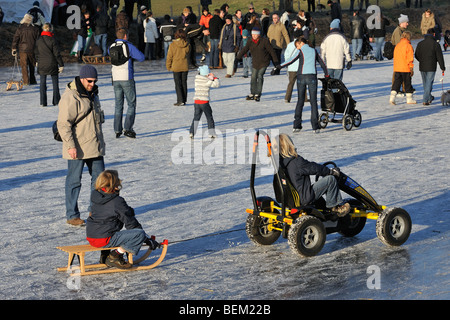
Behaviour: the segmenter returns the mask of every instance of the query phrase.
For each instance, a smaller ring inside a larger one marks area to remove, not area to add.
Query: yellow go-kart
[[[296,190],[290,181],[284,169],[278,165],[273,152],[270,138],[265,131],[256,131],[254,140],[250,184],[250,188],[253,205],[253,209],[247,209],[246,233],[251,241],[259,245],[272,245],[281,235],[288,240],[289,245],[293,252],[305,257],[315,256],[320,252],[325,243],[327,234],[338,232],[344,236],[349,237],[355,236],[363,230],[367,219],[376,220],[376,233],[381,242],[390,246],[400,246],[407,240],[411,231],[412,223],[409,213],[401,208],[394,208],[388,209],[384,206],[378,204],[362,186],[342,172],[338,179],[339,189],[353,198],[345,199],[351,206],[351,212],[343,217],[339,217],[325,206],[325,199],[321,198],[312,205],[303,205]],[[264,136],[267,144],[268,155],[271,159],[273,167],[276,168],[273,181],[275,199],[267,196],[256,196],[254,185],[259,139],[260,135]],[[328,166],[336,166],[332,161],[324,164]]]

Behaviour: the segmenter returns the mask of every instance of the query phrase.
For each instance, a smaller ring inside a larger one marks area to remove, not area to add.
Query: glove
[[[410,74],[412,78],[414,74],[414,71],[412,67],[410,69]]]
[[[281,67],[282,66],[278,65],[274,67],[270,73],[272,75],[279,75],[280,73]]]
[[[150,247],[151,250],[154,250],[161,247],[161,244],[156,241],[152,235],[152,237],[148,237],[147,235],[147,239],[143,242],[146,244]]]
[[[17,53],[16,49],[12,49],[12,56],[14,56],[14,58],[17,54]]]
[[[64,68],[65,67],[59,67],[58,69],[58,73],[62,73]]]
[[[335,168],[330,169],[330,174],[338,178],[340,175],[340,169],[337,167],[333,167]]]
[[[352,61],[349,61],[346,66],[347,70],[351,69],[352,65]]]
[[[444,76],[445,71],[442,71],[442,76]]]
[[[331,75],[327,74],[326,73],[325,78],[329,79],[327,78],[330,78],[330,76]]]

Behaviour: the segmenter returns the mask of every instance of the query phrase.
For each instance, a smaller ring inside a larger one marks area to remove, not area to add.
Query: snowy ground
[[[291,104],[283,102],[287,78],[284,70],[279,77],[266,74],[262,99],[260,103],[244,100],[249,90],[249,79],[242,78],[242,68],[232,79],[225,79],[225,69],[216,72],[222,82],[221,88],[212,90],[211,95],[217,132],[222,134],[213,142],[207,137],[202,141],[199,135],[192,143],[186,134],[193,115],[193,71],[189,73],[189,104],[183,107],[174,107],[175,95],[172,75],[166,71],[163,61],[136,63],[138,106],[135,128],[138,139],[115,138],[113,130],[114,97],[110,79],[110,66],[98,66],[100,95],[106,118],[104,133],[107,144],[106,167],[119,170],[124,186],[122,195],[136,211],[138,219],[149,233],[171,242],[166,258],[160,266],[150,271],[112,274],[84,277],[76,283],[70,282],[68,275],[55,270],[67,263],[67,256],[55,247],[85,242],[85,229],[68,226],[65,220],[64,185],[67,162],[61,158],[61,144],[53,140],[50,128],[58,113],[57,107],[39,108],[39,86],[26,87],[20,92],[3,90],[11,72],[10,68],[0,68],[2,88],[0,92],[0,209],[2,222],[0,226],[0,299],[22,300],[39,299],[85,300],[102,299],[214,300],[341,299],[386,299],[425,300],[450,298],[449,252],[450,247],[449,196],[449,130],[450,108],[441,106],[439,99],[442,89],[438,71],[434,88],[435,102],[430,106],[422,106],[422,86],[417,63],[413,82],[418,105],[407,105],[403,99],[396,107],[388,104],[392,72],[392,61],[379,62],[369,61],[355,62],[353,68],[344,74],[344,81],[357,103],[363,119],[361,127],[347,132],[338,124],[331,124],[318,135],[311,132],[309,103],[304,110],[304,130],[293,138],[300,152],[307,159],[318,162],[335,161],[344,172],[363,185],[381,205],[402,207],[410,213],[413,223],[412,235],[403,246],[395,248],[384,246],[376,237],[374,221],[368,221],[364,231],[352,239],[331,233],[320,255],[312,258],[299,258],[290,251],[287,241],[281,238],[271,247],[259,247],[250,242],[245,233],[246,208],[251,208],[249,148],[234,148],[244,133],[251,137],[254,128],[291,134],[296,93]],[[79,205],[83,219],[87,217],[89,174],[85,171]],[[257,195],[272,195],[271,175],[257,176]],[[371,265],[380,268],[381,289],[370,289],[367,285]],[[79,65],[66,65],[60,81],[62,88],[78,74]],[[97,261],[98,253],[86,256],[89,263]],[[444,90],[450,89],[450,82],[447,75],[444,80]],[[450,53],[445,53],[446,64],[450,66]]]

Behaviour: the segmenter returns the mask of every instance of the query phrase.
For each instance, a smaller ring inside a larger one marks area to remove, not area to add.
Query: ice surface
[[[64,185],[67,162],[61,158],[61,144],[53,140],[50,128],[58,113],[57,107],[39,108],[39,86],[29,86],[19,92],[0,90],[0,209],[2,222],[0,226],[0,299],[20,300],[25,299],[152,299],[171,300],[244,299],[450,299],[449,251],[449,162],[450,149],[449,130],[450,108],[441,106],[439,99],[441,92],[450,88],[447,75],[442,86],[439,71],[434,85],[435,102],[430,106],[422,106],[423,91],[417,60],[413,79],[418,105],[407,105],[402,97],[396,107],[388,104],[392,74],[392,62],[357,61],[351,70],[345,71],[343,80],[356,101],[363,120],[360,128],[346,132],[340,124],[331,124],[318,135],[311,131],[309,103],[304,108],[304,131],[292,136],[300,153],[307,159],[318,162],[333,161],[347,174],[360,183],[381,205],[402,207],[410,213],[413,223],[412,235],[403,246],[395,248],[384,246],[376,237],[374,221],[369,221],[363,231],[354,238],[344,238],[338,234],[328,235],[326,245],[317,257],[299,258],[290,251],[287,241],[281,238],[271,247],[259,247],[250,242],[245,233],[246,208],[252,207],[249,189],[249,149],[233,141],[257,128],[291,134],[296,92],[290,104],[283,102],[287,79],[285,70],[278,76],[266,75],[261,102],[244,100],[249,91],[249,79],[242,78],[242,69],[231,79],[224,78],[226,70],[213,70],[221,80],[222,87],[211,91],[211,101],[218,137],[215,141],[197,135],[193,142],[186,135],[193,115],[193,90],[195,70],[188,73],[188,104],[183,107],[172,106],[176,99],[172,74],[166,71],[163,61],[136,63],[136,81],[138,97],[136,123],[137,139],[115,138],[113,129],[114,99],[109,66],[98,66],[100,97],[106,116],[104,130],[107,146],[106,167],[118,170],[123,182],[122,195],[136,211],[137,217],[149,234],[171,242],[166,258],[160,266],[150,271],[112,274],[84,277],[72,288],[68,276],[55,270],[67,263],[67,255],[55,247],[85,242],[85,229],[68,226],[65,220]],[[90,176],[85,170],[79,204],[83,219],[87,217]],[[270,175],[259,175],[256,180],[258,195],[273,195]],[[66,65],[60,80],[61,89],[78,74],[80,64]],[[380,271],[380,289],[368,289],[369,266],[377,266]],[[0,79],[3,89],[11,74],[11,68],[1,68]],[[98,254],[87,254],[87,262],[96,262]],[[450,54],[445,52],[445,62],[450,63]],[[52,88],[48,80],[49,102]]]

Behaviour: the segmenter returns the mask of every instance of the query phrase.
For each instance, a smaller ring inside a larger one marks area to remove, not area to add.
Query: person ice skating
[[[103,247],[107,250],[102,251],[100,262],[112,267],[116,267],[122,269],[127,269],[133,266],[124,260],[123,255],[126,251],[136,256],[144,243],[148,244],[153,251],[160,246],[156,241],[147,236],[141,225],[135,217],[134,209],[129,206],[123,197],[119,195],[122,185],[116,170],[104,170],[98,177],[95,184],[95,190],[92,191],[92,211],[86,222],[86,238],[91,245],[98,248]],[[120,247],[111,251],[106,249],[112,247]],[[125,226],[125,230],[121,229]]]
[[[187,78],[189,69],[188,62],[188,56],[190,48],[185,31],[182,29],[178,29],[175,33],[174,37],[175,37],[174,41],[170,44],[166,60],[166,66],[167,70],[173,72],[176,93],[177,97],[177,102],[173,105],[178,106],[182,106],[186,104],[187,98]]]
[[[429,28],[428,33],[424,35],[424,40],[420,41],[417,45],[415,53],[415,57],[419,62],[419,70],[421,74],[424,91],[423,98],[423,105],[430,105],[434,98],[431,94],[432,89],[436,71],[438,62],[443,75],[445,70],[445,63],[443,57],[442,51],[439,45],[434,38],[434,34],[435,32],[433,28]]]
[[[241,59],[249,50],[252,57],[252,70],[250,88],[250,94],[245,98],[248,100],[260,101],[263,87],[265,72],[270,63],[270,59],[271,57],[275,66],[278,66],[279,62],[274,50],[270,44],[268,39],[260,37],[260,28],[254,27],[251,32],[251,39],[248,40],[246,46],[240,50],[236,58]]]
[[[14,35],[12,45],[12,54],[15,58],[19,54],[19,61],[22,72],[22,79],[24,85],[32,85],[37,84],[35,76],[35,68],[36,60],[34,52],[36,40],[38,39],[40,31],[38,27],[37,27],[32,24],[33,18],[29,13],[25,14],[18,27]]]
[[[295,115],[293,125],[293,133],[299,132],[302,128],[302,114],[306,93],[306,89],[308,87],[311,107],[311,125],[314,132],[319,133],[320,131],[318,119],[317,94],[317,73],[316,62],[318,62],[322,68],[325,74],[325,77],[329,77],[327,67],[316,50],[308,45],[308,42],[304,37],[295,41],[296,52],[282,65],[272,70],[271,74],[275,73],[274,70],[289,66],[298,61],[297,77],[298,99],[295,111]]]
[[[43,30],[40,37],[36,42],[36,55],[38,68],[38,72],[40,76],[40,104],[42,107],[47,106],[47,86],[46,82],[47,76],[50,76],[52,80],[53,90],[53,95],[52,104],[56,106],[60,102],[59,79],[58,74],[62,72],[64,67],[64,63],[60,53],[59,47],[54,37],[52,24],[46,23],[43,26]]]
[[[203,113],[205,113],[208,125],[208,133],[210,138],[216,138],[215,125],[210,104],[210,88],[218,88],[220,85],[219,79],[212,73],[211,74],[208,66],[204,65],[198,68],[199,73],[195,78],[194,113],[194,117],[190,129],[190,137],[193,138],[196,132],[198,125],[199,120],[200,120]]]
[[[299,155],[295,146],[291,138],[285,134],[281,134],[273,141],[274,151],[279,152],[280,162],[280,166],[286,170],[289,178],[299,195],[301,205],[306,206],[312,204],[324,195],[326,199],[326,207],[329,208],[341,218],[350,212],[350,205],[347,203],[343,203],[342,197],[338,186],[336,177],[340,176],[340,170],[336,168],[331,169],[323,165],[308,161]],[[317,182],[311,184],[310,175],[317,175],[321,177]]]
[[[394,105],[396,104],[395,99],[397,94],[400,90],[402,83],[406,94],[406,100],[407,104],[416,104],[416,102],[413,98],[413,94],[414,90],[411,83],[414,72],[414,66],[413,62],[414,58],[414,53],[413,48],[410,41],[411,37],[411,34],[408,30],[402,33],[400,42],[395,46],[394,53],[394,81],[391,88],[390,103]]]
[[[114,89],[115,101],[114,129],[116,138],[119,138],[122,133],[129,138],[136,138],[136,133],[133,128],[135,122],[136,110],[136,87],[134,77],[134,60],[142,62],[145,58],[144,54],[135,47],[132,43],[128,41],[128,31],[125,29],[119,29],[116,34],[117,38],[109,49],[109,52],[115,48],[119,47],[122,51],[124,56],[129,58],[128,60],[120,65],[116,62],[112,60],[112,79]],[[128,107],[124,125],[122,125],[124,101],[124,97],[127,100]]]
[[[67,86],[63,94],[59,103],[59,111],[57,123],[58,130],[62,140],[62,154],[63,158],[68,160],[68,167],[65,185],[65,193],[66,213],[67,223],[77,226],[84,225],[85,221],[80,218],[80,213],[77,202],[81,188],[81,182],[84,164],[86,164],[89,170],[91,177],[91,189],[93,189],[96,180],[98,176],[104,169],[105,144],[102,131],[102,125],[104,118],[98,95],[97,78],[97,69],[91,65],[84,65],[80,70],[79,75],[71,82]]]

